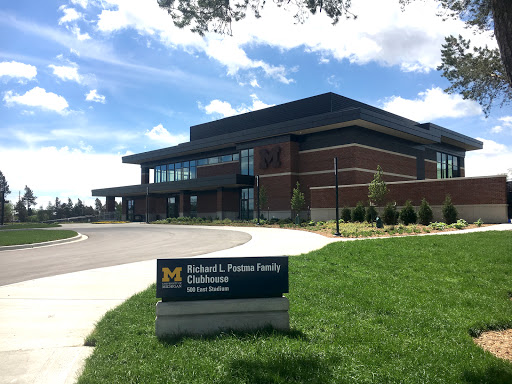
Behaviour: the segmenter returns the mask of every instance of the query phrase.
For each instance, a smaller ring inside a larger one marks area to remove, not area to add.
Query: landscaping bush
[[[401,210],[400,214],[400,218],[402,222],[406,225],[412,224],[417,222],[417,215],[412,204],[410,200],[407,200],[405,205],[403,209]]]
[[[480,217],[476,222],[473,223],[476,225],[478,226],[476,227],[481,227],[484,223]]]
[[[418,215],[419,223],[426,226],[430,224],[432,222],[433,218],[433,213],[431,208],[425,198],[424,197],[419,208]]]
[[[352,214],[351,210],[347,207],[344,207],[342,210],[341,214],[341,218],[345,223],[350,222],[352,218]]]
[[[374,206],[370,206],[366,208],[365,220],[369,223],[370,223],[374,221],[378,215],[378,214]]]
[[[352,221],[355,222],[364,222],[365,218],[365,210],[364,206],[362,202],[358,202],[352,213]]]
[[[399,213],[397,212],[396,207],[394,203],[388,203],[385,208],[383,214],[383,220],[386,225],[396,225],[398,222]]]
[[[451,225],[457,229],[462,229],[468,226],[468,222],[463,219],[458,219],[456,223],[455,223]]]
[[[451,200],[451,196],[448,194],[445,199],[442,209],[443,217],[446,223],[449,225],[457,222],[458,217],[458,213],[456,208],[453,204]]]

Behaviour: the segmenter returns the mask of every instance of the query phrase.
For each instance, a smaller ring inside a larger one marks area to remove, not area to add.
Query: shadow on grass
[[[329,364],[318,357],[312,356],[282,356],[274,359],[270,358],[256,361],[242,358],[233,360],[230,365],[229,373],[220,382],[225,384],[237,382],[241,382],[249,384],[274,383],[292,383],[311,384],[315,383],[322,384],[332,382],[332,377],[331,368]]]
[[[478,371],[464,371],[464,382],[469,384],[476,383],[508,384],[512,383],[512,370],[506,368],[502,366],[499,367],[494,366],[489,368],[482,372]]]
[[[231,330],[219,331],[219,332],[206,335],[202,335],[182,334],[178,336],[168,336],[158,339],[161,344],[168,346],[175,346],[180,344],[185,340],[194,340],[213,341],[228,337],[233,337],[243,341],[252,340],[256,338],[267,338],[276,336],[279,337],[286,337],[292,339],[307,341],[307,337],[301,330],[294,330],[284,331],[276,330],[270,327],[252,331],[241,331]]]

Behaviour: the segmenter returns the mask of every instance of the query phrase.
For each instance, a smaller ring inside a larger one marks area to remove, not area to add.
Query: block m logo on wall
[[[260,155],[260,169],[266,169],[271,166],[274,168],[278,168],[281,166],[280,157],[281,147],[277,146],[269,150],[265,149],[260,149],[259,153]]]

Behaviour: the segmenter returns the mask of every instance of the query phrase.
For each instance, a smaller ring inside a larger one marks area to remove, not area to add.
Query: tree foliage
[[[3,190],[6,197],[9,193],[10,195],[10,191],[8,183],[5,177],[1,171],[0,172],[0,190]]]
[[[398,224],[399,213],[398,213],[396,209],[396,205],[397,204],[389,202],[386,206],[383,213],[383,220],[386,225],[394,225]]]
[[[418,215],[419,223],[423,225],[428,225],[432,222],[433,218],[433,212],[429,204],[426,200],[427,199],[423,198],[420,206],[418,211]]]
[[[404,207],[403,208],[400,212],[399,216],[401,221],[406,225],[413,224],[417,222],[417,215],[412,204],[410,200],[407,200]]]
[[[387,186],[382,177],[383,175],[383,171],[379,164],[377,170],[372,181],[369,186],[369,193],[368,195],[369,201],[377,206],[381,205],[385,199],[386,195],[388,194],[389,190]]]
[[[443,218],[447,224],[452,224],[457,222],[458,216],[458,212],[456,208],[453,204],[451,198],[452,197],[448,194],[445,199],[442,209]]]
[[[352,212],[352,221],[355,222],[364,222],[365,218],[365,208],[362,202],[358,202]]]
[[[30,206],[34,206],[36,203],[37,196],[35,196],[32,190],[26,184],[24,191],[25,191],[23,196],[22,199],[27,205],[27,210],[29,216],[31,213]]]
[[[305,204],[305,197],[303,192],[301,192],[299,182],[297,182],[295,188],[293,189],[291,201],[291,208],[297,215],[301,211]]]

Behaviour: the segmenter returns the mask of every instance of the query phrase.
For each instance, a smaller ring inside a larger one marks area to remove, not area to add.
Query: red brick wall
[[[222,163],[214,165],[201,166],[197,167],[197,178],[212,176],[229,175],[241,173],[239,171],[239,161],[234,161],[236,162]]]
[[[425,179],[437,179],[437,165],[438,164],[427,161],[424,162],[425,166]]]
[[[300,172],[307,172],[333,169],[333,158],[338,156],[338,168],[359,168],[372,170],[376,170],[379,164],[384,172],[412,176],[416,177],[416,159],[353,145],[340,148],[310,152],[300,153]]]
[[[260,185],[265,187],[268,197],[266,206],[260,209],[265,209],[270,208],[270,210],[290,210],[290,203],[292,191],[296,184],[297,176],[291,175],[287,175],[283,176],[279,176],[264,178],[260,178]],[[306,188],[301,185],[301,189],[307,196]],[[256,189],[255,190],[255,194],[257,194]]]
[[[398,205],[403,205],[407,199],[412,200],[413,205],[419,205],[423,197],[432,205],[442,205],[447,194],[451,194],[452,202],[456,205],[499,204],[506,204],[506,176],[494,176],[492,177],[444,179],[440,180],[428,180],[394,184],[388,183],[389,192],[386,201],[396,201]],[[339,189],[339,200],[340,206],[355,206],[358,201],[367,202],[368,185],[351,187],[347,186]],[[333,200],[334,188],[327,189],[311,189],[312,208],[333,208]]]
[[[264,175],[287,172],[298,172],[298,153],[299,145],[295,142],[285,142],[283,143],[273,144],[254,148],[254,167],[255,175]],[[264,169],[260,167],[261,159],[260,151],[263,150],[271,151],[274,147],[280,147],[280,159],[281,165],[277,169],[270,165],[268,168]]]

